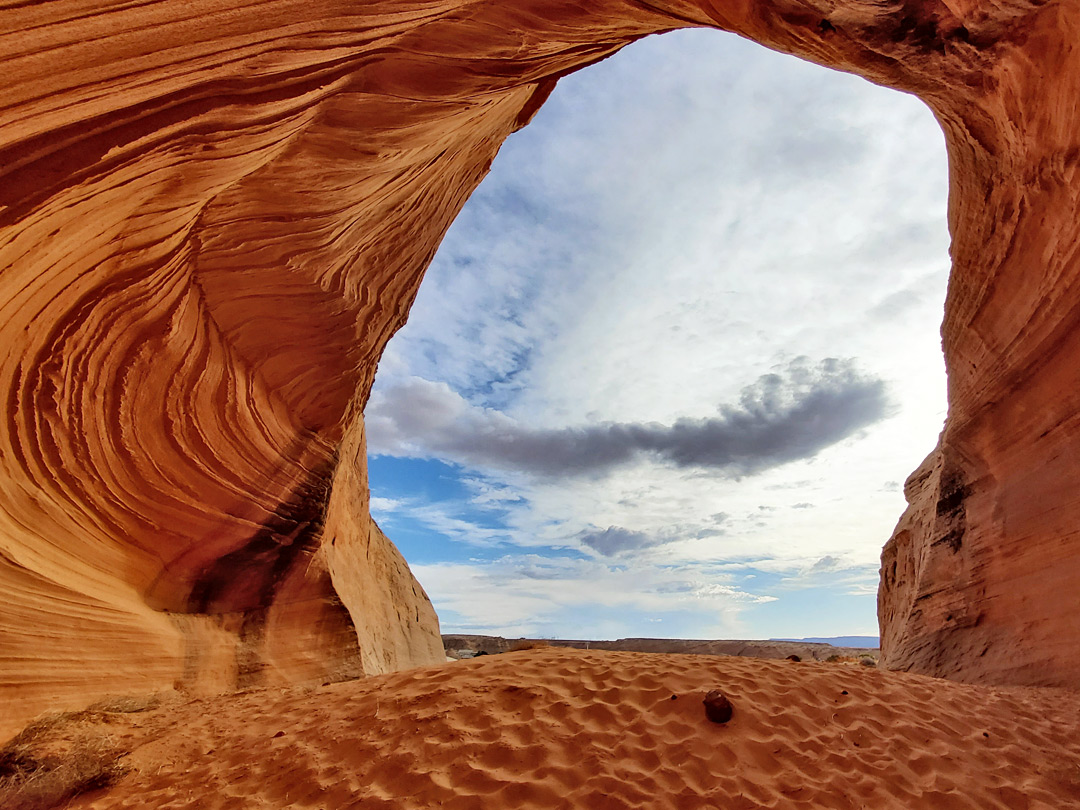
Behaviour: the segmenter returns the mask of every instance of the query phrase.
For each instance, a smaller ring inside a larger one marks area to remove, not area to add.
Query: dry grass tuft
[[[126,771],[120,760],[125,754],[108,735],[101,733],[73,733],[72,724],[89,713],[83,712],[70,712],[49,716],[35,721],[0,749],[0,806],[7,810],[48,810],[60,806],[77,795],[108,786],[121,777]]]
[[[551,646],[547,641],[539,640],[526,640],[524,639],[517,642],[509,649],[510,652],[514,652],[527,650],[547,648]]]
[[[87,708],[86,712],[119,713],[137,713],[151,710],[159,707],[164,702],[160,695],[151,694],[131,696],[133,695],[108,696],[92,704]]]
[[[859,664],[859,659],[852,656],[833,654],[824,660],[828,663],[855,664]]]

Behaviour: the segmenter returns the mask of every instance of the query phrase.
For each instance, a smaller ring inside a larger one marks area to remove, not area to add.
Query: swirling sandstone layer
[[[897,667],[979,681],[1080,683],[1080,631],[1066,596],[1080,588],[1076,550],[1079,338],[1077,313],[1078,7],[1073,2],[693,0],[556,0],[347,2],[343,0],[195,0],[0,2],[0,287],[0,392],[0,673],[8,727],[46,707],[76,705],[102,693],[340,677],[435,660],[441,653],[434,613],[399,556],[368,516],[362,412],[381,350],[401,323],[440,238],[509,133],[525,124],[562,75],[601,59],[642,35],[689,25],[713,26],[922,97],[943,123],[950,152],[954,267],[944,329],[952,408],[940,448],[908,488],[912,505],[886,550],[881,604],[885,660]]]

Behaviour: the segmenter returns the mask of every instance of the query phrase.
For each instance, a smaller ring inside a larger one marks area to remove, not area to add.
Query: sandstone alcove
[[[940,119],[948,144],[953,268],[943,330],[951,409],[940,447],[908,485],[909,508],[884,557],[882,628],[886,665],[976,682],[1077,685],[1080,657],[1072,594],[1077,592],[1077,318],[1077,66],[1075,6],[1037,3],[702,3],[556,2],[394,4],[392,10],[330,0],[109,6],[90,17],[72,0],[6,10],[0,40],[6,82],[0,131],[0,260],[4,289],[0,367],[6,414],[0,433],[0,652],[8,731],[46,707],[78,706],[122,683],[134,691],[330,679],[431,661],[441,653],[433,611],[397,553],[369,519],[362,414],[380,351],[402,321],[440,238],[508,135],[528,122],[559,78],[647,34],[696,24],[731,30],[767,45],[920,96]]]

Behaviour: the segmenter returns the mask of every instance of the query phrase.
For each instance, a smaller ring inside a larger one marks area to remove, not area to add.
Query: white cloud
[[[393,540],[393,530],[399,518],[407,518],[423,527],[434,536],[439,537],[441,542],[448,542],[480,548],[491,548],[506,544],[510,539],[508,532],[504,529],[481,525],[474,518],[465,502],[431,501],[411,499],[393,499],[373,497],[371,501],[371,515],[380,526]]]
[[[702,566],[663,568],[640,564],[618,566],[587,560],[548,558],[532,555],[517,555],[482,564],[444,563],[414,566],[414,572],[430,592],[440,613],[454,615],[454,626],[461,631],[511,636],[556,634],[563,637],[574,637],[574,628],[586,633],[592,629],[582,619],[607,609],[641,612],[655,619],[655,614],[690,612],[709,617],[700,623],[719,637],[738,633],[740,613],[751,605],[774,601],[774,597],[746,592],[731,582],[717,581],[731,578],[722,572]]]
[[[375,496],[370,497],[370,511],[374,514],[389,515],[395,512],[401,511],[403,508],[407,508],[407,504],[404,500]]]

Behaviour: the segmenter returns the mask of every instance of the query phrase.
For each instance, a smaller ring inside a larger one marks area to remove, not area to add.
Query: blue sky
[[[946,412],[939,330],[949,265],[944,140],[930,112],[914,98],[787,57],[720,32],[693,30],[647,38],[600,64],[564,79],[530,126],[508,139],[487,178],[454,223],[428,273],[408,322],[384,354],[367,414],[373,515],[403,552],[436,605],[446,632],[601,638],[636,636],[751,638],[876,634],[875,595],[879,552],[904,508],[902,481],[934,446]]]

